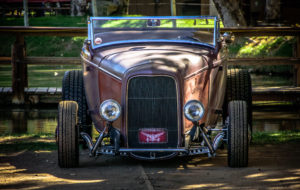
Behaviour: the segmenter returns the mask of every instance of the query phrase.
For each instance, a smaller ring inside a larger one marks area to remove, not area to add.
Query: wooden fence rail
[[[0,35],[6,34],[15,35],[16,39],[12,47],[11,57],[0,57],[0,64],[12,64],[12,104],[21,104],[25,103],[25,88],[28,87],[27,70],[27,64],[44,64],[50,65],[60,64],[80,64],[80,58],[76,57],[26,57],[26,49],[24,37],[27,36],[73,36],[87,36],[87,27],[30,27],[14,26],[8,27],[4,26],[0,26]],[[300,85],[300,28],[294,27],[250,27],[246,28],[221,28],[221,33],[228,32],[233,33],[236,37],[243,36],[297,36],[297,44],[294,51],[295,57],[293,58],[257,58],[229,59],[228,62],[231,65],[288,65],[294,65],[295,71],[295,84],[298,88]]]

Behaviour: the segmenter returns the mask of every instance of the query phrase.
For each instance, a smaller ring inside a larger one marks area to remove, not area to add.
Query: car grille
[[[152,77],[142,76],[130,79],[128,86],[128,106],[127,104],[128,112],[128,118],[127,122],[128,134],[128,144],[130,148],[160,148],[177,147],[178,141],[178,126],[177,103],[176,86],[174,78],[163,76],[158,76]],[[144,128],[154,128],[167,129],[168,140],[167,143],[153,143],[151,144],[139,143],[138,132]]]

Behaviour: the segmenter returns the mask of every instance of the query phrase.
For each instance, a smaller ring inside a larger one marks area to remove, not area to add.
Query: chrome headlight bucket
[[[199,121],[204,115],[205,112],[203,104],[200,101],[196,100],[191,100],[187,102],[184,107],[184,114],[187,119],[193,122]]]
[[[109,99],[102,102],[99,109],[101,117],[105,119],[106,121],[110,121],[110,122],[114,121],[118,119],[121,113],[121,108],[120,104],[116,101],[112,99]]]
[[[81,56],[88,60],[91,60],[92,56],[92,55],[89,49],[90,45],[90,41],[86,39],[84,42],[81,52]]]

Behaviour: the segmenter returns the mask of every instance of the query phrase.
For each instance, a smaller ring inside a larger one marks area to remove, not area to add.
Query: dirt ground
[[[114,157],[104,156],[97,159],[90,158],[83,151],[81,154],[80,168],[68,169],[62,169],[57,166],[57,151],[24,151],[0,154],[0,189],[110,189],[203,189],[300,189],[300,148],[299,144],[285,144],[282,145],[250,146],[249,168],[231,168],[227,167],[227,159],[225,150],[219,151],[218,157],[212,158],[207,158],[206,156],[186,157],[178,157],[170,160],[150,162],[140,161],[125,157]]]

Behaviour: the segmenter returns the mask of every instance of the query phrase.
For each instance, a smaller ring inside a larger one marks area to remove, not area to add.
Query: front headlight
[[[194,122],[194,121],[198,121],[204,116],[204,112],[205,112],[204,108],[201,102],[197,100],[191,100],[187,102],[184,107],[184,114],[187,119]]]
[[[91,60],[91,55],[88,49],[88,46],[84,45],[83,49],[82,47],[81,55],[85,58],[89,60]]]
[[[103,101],[100,106],[100,113],[101,117],[110,122],[114,121],[119,118],[119,117],[121,113],[121,107],[117,101],[110,99]]]

